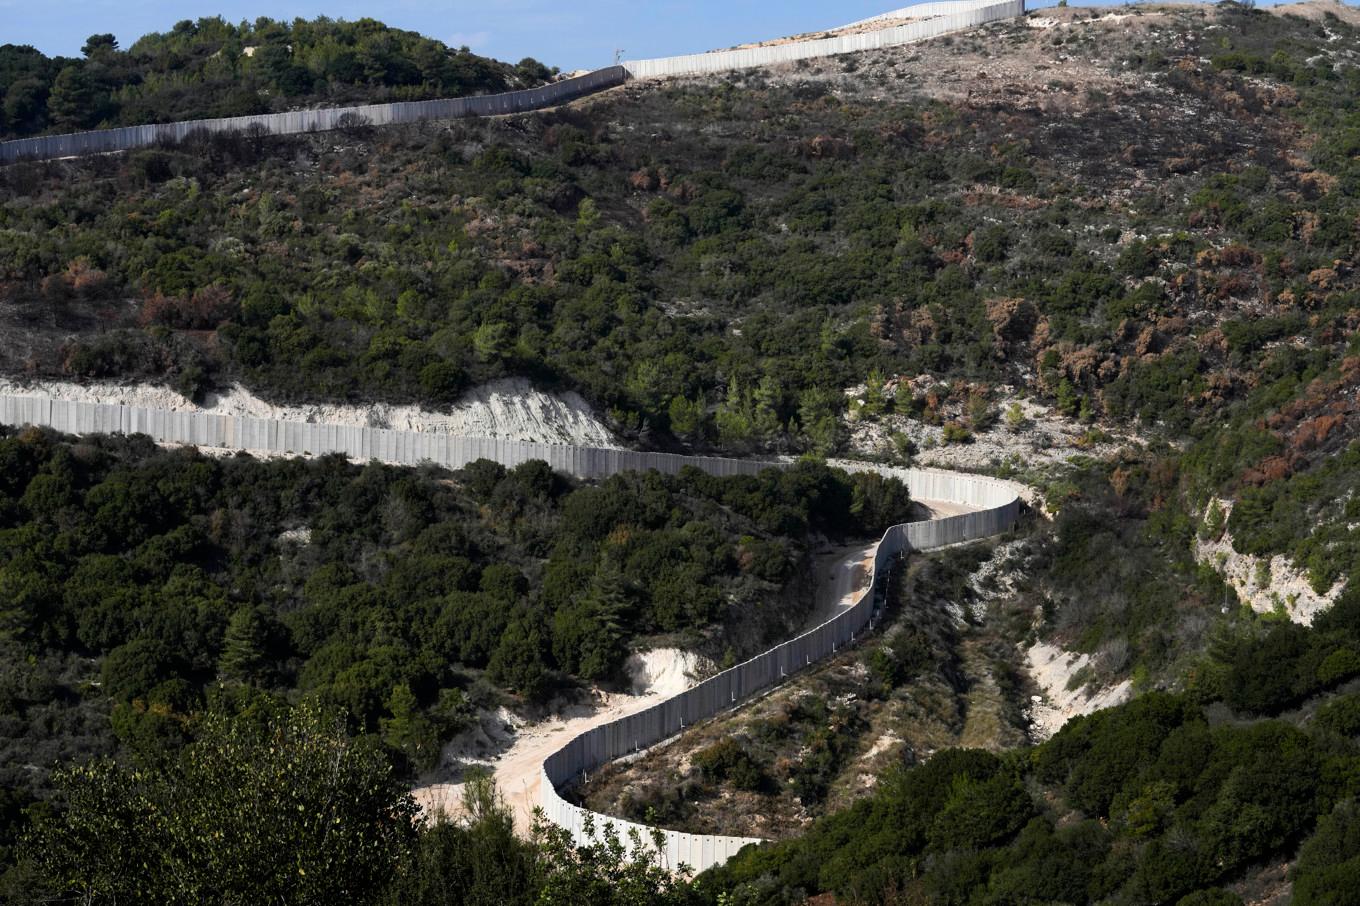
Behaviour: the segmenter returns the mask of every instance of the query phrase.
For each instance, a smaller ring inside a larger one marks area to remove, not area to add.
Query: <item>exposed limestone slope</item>
[[[1196,538],[1195,551],[1196,559],[1214,568],[1234,590],[1240,599],[1258,613],[1282,613],[1297,624],[1310,625],[1318,614],[1330,608],[1346,587],[1346,578],[1339,579],[1323,594],[1314,590],[1306,572],[1284,555],[1278,554],[1268,559],[1254,555],[1240,553],[1234,549],[1231,534],[1225,529],[1216,537]],[[1220,499],[1218,503],[1222,510],[1225,523],[1234,501]]]
[[[609,428],[597,417],[588,403],[574,391],[557,394],[536,390],[526,378],[511,378],[493,381],[468,391],[447,411],[428,410],[417,406],[325,404],[277,405],[266,402],[238,384],[222,394],[208,393],[200,406],[167,387],[153,385],[104,382],[80,383],[57,381],[20,382],[0,378],[0,394],[36,393],[74,401],[123,404],[130,406],[306,422],[322,422],[452,434],[462,436],[614,448],[620,446]]]

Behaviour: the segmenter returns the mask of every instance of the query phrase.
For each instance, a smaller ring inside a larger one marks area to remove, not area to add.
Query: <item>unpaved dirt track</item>
[[[538,805],[542,763],[547,757],[574,737],[594,727],[645,709],[670,697],[674,691],[665,689],[641,695],[611,694],[602,696],[603,705],[592,713],[561,719],[554,719],[529,726],[519,732],[510,748],[492,761],[492,771],[498,787],[514,815],[516,830],[526,837],[532,824],[533,809]],[[417,787],[413,791],[416,800],[427,813],[442,811],[451,817],[461,814],[462,782],[444,782]]]
[[[859,594],[868,586],[872,576],[873,560],[880,542],[876,540],[867,544],[861,543],[839,547],[816,556],[814,568],[818,581],[814,608],[803,628],[809,630],[831,619],[854,604]]]

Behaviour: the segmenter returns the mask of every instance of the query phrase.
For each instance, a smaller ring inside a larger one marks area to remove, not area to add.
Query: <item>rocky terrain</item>
[[[1040,399],[1020,396],[1012,386],[970,388],[966,385],[954,386],[928,375],[887,379],[870,391],[864,384],[846,390],[849,403],[846,420],[849,447],[861,457],[903,461],[919,465],[973,471],[995,471],[1001,469],[1040,469],[1083,455],[1107,460],[1122,449],[1138,447],[1144,442],[1130,426],[1066,417]],[[884,411],[883,400],[894,400],[892,411]]]
[[[1279,615],[1303,625],[1310,625],[1318,614],[1330,608],[1338,599],[1346,584],[1346,579],[1340,577],[1321,593],[1316,590],[1307,572],[1282,553],[1268,558],[1238,552],[1234,547],[1231,534],[1220,525],[1216,528],[1206,528],[1197,539],[1195,551],[1197,559],[1222,575],[1241,601],[1258,613]],[[1220,523],[1231,515],[1232,501],[1215,499],[1210,503],[1220,515]]]
[[[35,394],[82,402],[120,404],[125,406],[280,420],[355,425],[466,436],[611,448],[619,446],[615,436],[579,395],[570,391],[558,394],[537,391],[527,379],[501,379],[472,389],[442,411],[410,405],[366,405],[326,404],[278,405],[265,402],[237,383],[223,392],[208,392],[199,404],[168,388],[153,385],[104,382],[79,383],[41,380],[20,381],[0,379],[0,394],[17,395]]]
[[[641,820],[651,809],[663,826],[699,832],[786,839],[820,815],[847,805],[871,790],[889,765],[927,760],[937,750],[958,744],[1000,750],[1024,743],[1027,687],[1049,693],[1048,685],[1030,687],[1022,674],[1023,659],[988,617],[990,606],[1005,597],[1012,569],[1012,547],[973,546],[915,558],[897,587],[896,615],[869,639],[735,711],[695,726],[683,735],[598,772],[574,794],[593,809]],[[1120,694],[1079,699],[1063,691],[1051,713],[1070,716],[1120,701]],[[1053,681],[1044,672],[1040,684]]]

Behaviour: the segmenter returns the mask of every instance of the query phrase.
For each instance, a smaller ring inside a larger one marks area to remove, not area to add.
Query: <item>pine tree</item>
[[[108,99],[101,96],[98,84],[86,67],[71,65],[61,70],[54,82],[48,100],[48,109],[54,123],[58,126],[76,129],[88,128],[99,123],[103,104]]]
[[[584,605],[592,629],[582,637],[578,671],[585,679],[604,679],[621,663],[625,651],[624,640],[626,636],[631,607],[622,572],[612,558],[606,557],[593,579]]]
[[[435,765],[439,751],[439,739],[434,725],[421,711],[418,700],[407,683],[401,683],[394,686],[385,706],[392,717],[380,719],[380,725],[385,743],[390,747],[403,753],[418,770],[426,770]]]
[[[779,379],[767,374],[760,382],[754,394],[754,429],[757,436],[762,439],[767,440],[777,437],[782,432],[782,424],[779,415],[783,394],[783,388]]]
[[[222,677],[246,683],[256,683],[266,679],[268,672],[268,660],[267,653],[270,641],[272,615],[262,606],[243,605],[233,613],[225,634],[223,651],[218,662],[219,673]]]
[[[736,378],[732,377],[724,400],[715,413],[715,424],[722,444],[731,447],[745,446],[751,440],[754,428],[752,413],[753,405],[749,391],[744,391]]]

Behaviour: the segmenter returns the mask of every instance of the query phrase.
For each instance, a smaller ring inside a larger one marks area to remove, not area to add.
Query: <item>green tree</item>
[[[243,605],[234,612],[226,629],[223,649],[218,664],[219,674],[225,678],[248,683],[264,683],[271,679],[271,664],[269,653],[278,632],[278,625],[272,611],[262,605]]]
[[[1360,809],[1353,798],[1341,802],[1319,822],[1315,833],[1301,848],[1298,859],[1291,872],[1294,888],[1293,902],[1299,906],[1354,906],[1360,886]]]
[[[262,721],[212,712],[205,717],[198,738],[179,759],[160,769],[136,770],[105,760],[65,769],[55,777],[64,810],[39,824],[25,841],[24,850],[47,886],[57,894],[75,896],[82,902],[325,904],[372,901],[408,854],[416,836],[416,805],[374,742],[347,736],[342,715],[306,702]]]
[[[80,50],[88,58],[102,57],[117,51],[118,47],[118,42],[115,36],[110,33],[90,35]]]
[[[488,662],[489,673],[494,679],[530,699],[539,699],[547,691],[547,677],[543,662],[543,646],[540,632],[529,620],[522,618],[509,622]]]
[[[734,376],[729,382],[727,393],[715,412],[714,423],[721,443],[730,448],[739,449],[749,445],[754,438],[756,429],[754,419],[752,398],[749,391],[745,391]]]
[[[753,395],[754,406],[753,421],[753,430],[761,440],[770,441],[782,433],[783,427],[780,416],[783,393],[783,381],[772,375],[767,375],[762,378]]]
[[[806,447],[818,455],[827,456],[835,452],[840,445],[844,431],[839,415],[842,398],[835,392],[818,388],[809,388],[801,393],[799,397],[798,420]]]
[[[587,630],[579,637],[577,655],[577,672],[583,678],[595,680],[604,679],[617,669],[623,660],[631,605],[626,589],[626,580],[617,563],[611,558],[607,557],[596,572],[581,608]]]
[[[440,749],[438,732],[433,722],[424,715],[415,696],[411,690],[409,684],[403,683],[394,686],[385,706],[391,716],[380,719],[380,725],[384,740],[387,745],[405,755],[418,770],[428,770],[437,760]]]
[[[127,701],[144,695],[164,681],[173,677],[182,666],[179,660],[166,644],[159,639],[148,637],[139,637],[111,651],[102,664],[103,689],[114,701]]]
[[[880,369],[874,369],[866,379],[862,412],[872,418],[876,418],[884,413],[887,405],[888,396],[885,391],[885,379]]]
[[[1058,410],[1067,417],[1074,417],[1078,414],[1080,403],[1080,398],[1071,382],[1064,376],[1059,382],[1056,391],[1056,402]]]
[[[671,431],[679,437],[692,441],[699,439],[703,427],[705,415],[705,406],[701,399],[692,401],[683,396],[677,395],[671,399],[668,410]]]
[[[102,117],[106,98],[94,77],[85,66],[69,65],[60,71],[53,83],[47,106],[54,125],[70,129],[84,129],[96,125]]]
[[[512,348],[515,334],[511,324],[501,321],[489,321],[479,326],[473,337],[473,346],[478,358],[484,362],[495,362],[508,355]]]
[[[423,829],[413,856],[385,893],[381,901],[392,906],[528,906],[536,900],[538,888],[535,848],[515,834],[513,816],[489,773],[474,771],[465,778],[462,794],[462,809],[457,823],[437,814]]]
[[[46,102],[48,91],[46,85],[38,79],[29,77],[17,80],[10,85],[4,94],[3,112],[5,121],[10,129],[20,133],[37,131],[42,128],[46,113]]]

